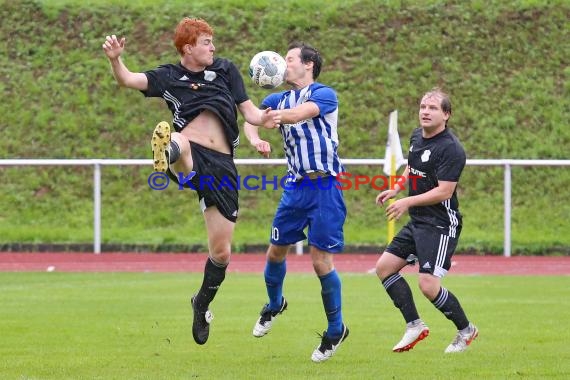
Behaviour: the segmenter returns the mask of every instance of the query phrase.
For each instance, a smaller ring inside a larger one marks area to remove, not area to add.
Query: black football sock
[[[170,143],[168,150],[168,156],[169,164],[171,164],[175,162],[179,159],[181,154],[179,145],[174,141],[172,140]]]
[[[446,318],[450,320],[454,323],[458,330],[462,330],[469,326],[469,322],[457,298],[450,292],[446,288],[441,287],[436,297],[431,303],[446,316]]]
[[[382,281],[383,285],[394,304],[401,312],[406,322],[409,323],[419,319],[419,317],[413,298],[411,290],[408,284],[405,280],[398,272],[389,276]]]
[[[203,281],[200,289],[194,300],[196,307],[200,310],[205,311],[214,298],[220,286],[224,280],[227,267],[227,265],[216,263],[208,256],[205,267]]]

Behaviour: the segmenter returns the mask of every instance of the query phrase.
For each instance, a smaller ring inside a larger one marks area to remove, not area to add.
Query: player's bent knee
[[[375,267],[375,271],[377,276],[380,280],[383,280],[392,275],[399,272],[399,268],[388,265],[380,260],[378,260]]]
[[[420,274],[418,281],[418,286],[423,295],[427,298],[431,300],[435,299],[438,293],[441,286],[439,279],[433,276],[429,275],[424,275]]]
[[[225,250],[218,251],[214,250],[211,250],[210,253],[211,258],[217,263],[222,264],[226,264],[226,266],[229,262],[231,257],[231,253],[229,249]]]

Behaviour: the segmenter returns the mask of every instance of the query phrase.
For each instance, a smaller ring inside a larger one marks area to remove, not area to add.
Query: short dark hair
[[[301,52],[300,53],[301,62],[305,63],[309,62],[313,62],[313,80],[316,80],[320,74],[322,63],[322,58],[318,50],[308,44],[298,41],[296,41],[289,44],[288,51],[296,48],[300,48]]]

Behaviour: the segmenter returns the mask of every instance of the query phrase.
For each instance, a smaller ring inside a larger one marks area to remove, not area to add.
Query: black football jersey
[[[466,154],[461,144],[455,135],[447,128],[442,132],[431,138],[422,138],[422,128],[417,128],[412,133],[408,158],[409,175],[408,186],[410,196],[425,193],[438,186],[438,181],[458,182],[463,169],[466,163]],[[444,234],[455,238],[457,230],[461,228],[462,222],[456,191],[455,190],[451,198],[435,205],[411,207],[408,211],[412,221],[427,223],[441,229]]]
[[[162,97],[173,115],[173,126],[178,133],[201,112],[206,109],[211,111],[219,117],[225,129],[225,134],[232,151],[239,145],[239,129],[237,121],[237,105],[249,99],[245,89],[243,79],[238,69],[231,61],[221,58],[215,58],[213,64],[200,72],[193,72],[188,70],[180,64],[166,64],[145,72],[148,79],[148,89],[142,93],[147,97]]]

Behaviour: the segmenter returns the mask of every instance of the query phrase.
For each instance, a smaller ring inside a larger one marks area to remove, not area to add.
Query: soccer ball
[[[255,84],[265,89],[272,89],[279,86],[283,83],[287,66],[283,57],[277,53],[272,51],[263,51],[256,54],[252,59],[249,66],[249,74]]]

